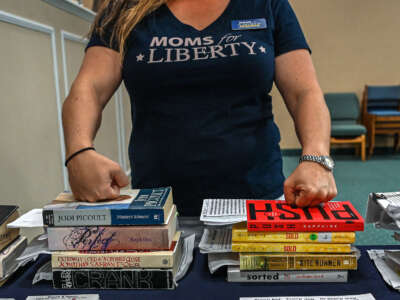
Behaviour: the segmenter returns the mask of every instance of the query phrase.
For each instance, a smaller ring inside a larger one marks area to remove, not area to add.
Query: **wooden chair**
[[[358,153],[358,149],[360,149],[362,161],[365,161],[366,157],[366,140],[365,136],[366,132],[366,128],[358,122],[360,115],[360,106],[357,95],[353,93],[328,93],[324,95],[331,117],[331,144],[356,144],[356,153]]]
[[[399,148],[400,122],[400,85],[395,85],[391,86],[365,86],[362,103],[362,116],[363,124],[367,127],[369,144],[369,156],[372,156],[375,146],[375,136],[378,134],[388,134],[395,135],[395,143],[394,148],[395,150]]]

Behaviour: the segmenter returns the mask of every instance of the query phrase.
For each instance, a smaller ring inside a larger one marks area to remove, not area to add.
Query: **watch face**
[[[333,160],[332,158],[327,156],[328,157],[324,157],[324,158],[326,165],[329,169],[333,169],[335,165]]]

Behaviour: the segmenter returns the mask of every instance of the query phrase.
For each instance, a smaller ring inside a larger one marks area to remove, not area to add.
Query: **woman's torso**
[[[201,31],[180,22],[165,5],[145,18],[133,31],[128,41],[128,46],[123,68],[123,79],[131,97],[133,127],[129,150],[132,172],[132,186],[140,187],[172,186],[175,201],[181,214],[198,216],[203,198],[278,198],[282,193],[283,180],[281,156],[279,146],[279,132],[272,119],[271,99],[269,95],[273,83],[275,58],[272,11],[268,0],[232,0],[217,20]],[[241,26],[247,30],[237,30],[237,24],[231,23],[236,20],[242,21]]]

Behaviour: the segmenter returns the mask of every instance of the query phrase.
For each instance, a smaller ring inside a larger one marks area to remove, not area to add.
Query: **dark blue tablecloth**
[[[195,251],[194,261],[186,277],[181,280],[175,291],[165,291],[150,290],[146,291],[132,290],[54,290],[50,281],[42,282],[32,286],[31,282],[37,269],[50,258],[46,255],[41,256],[37,262],[18,271],[0,290],[0,298],[12,297],[18,300],[24,299],[29,295],[72,294],[99,293],[102,299],[122,300],[127,299],[134,300],[161,299],[165,300],[172,299],[206,300],[215,299],[221,300],[226,299],[233,299],[237,300],[241,297],[284,296],[337,295],[371,293],[379,300],[389,300],[400,299],[400,294],[387,286],[376,269],[374,264],[369,258],[365,250],[372,248],[396,248],[400,250],[400,246],[393,246],[381,247],[374,246],[370,247],[360,247],[362,254],[357,271],[350,271],[349,283],[333,283],[293,284],[270,283],[266,284],[256,283],[232,283],[226,282],[226,270],[220,270],[215,274],[211,275],[208,269],[206,256]]]

